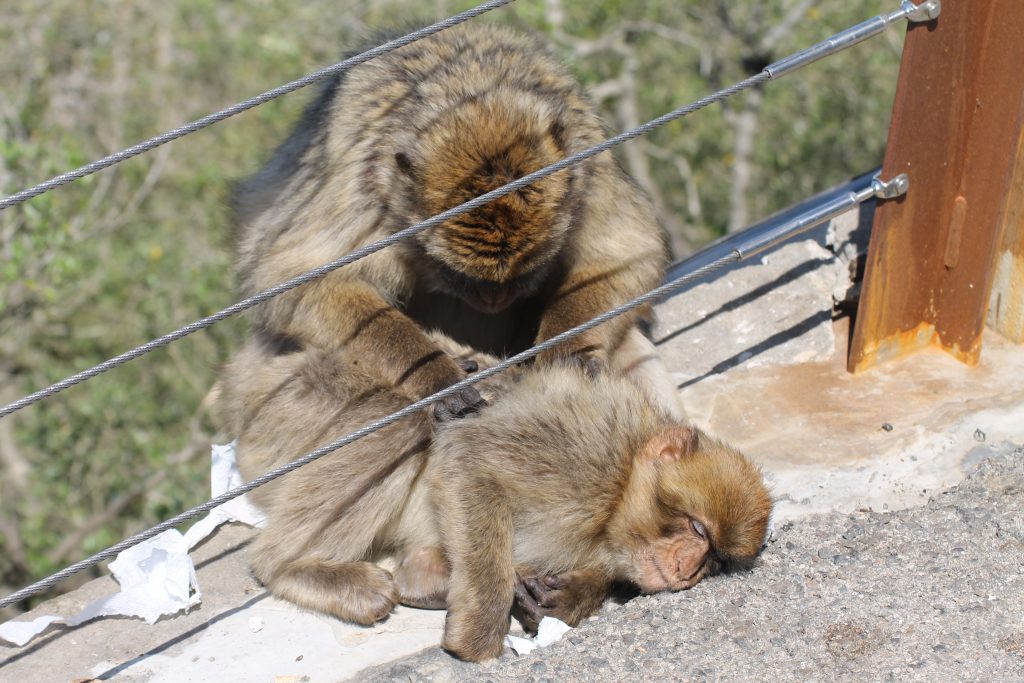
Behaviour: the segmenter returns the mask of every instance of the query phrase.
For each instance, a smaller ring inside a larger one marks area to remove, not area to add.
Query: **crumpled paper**
[[[188,610],[202,601],[193,562],[187,552],[205,538],[219,525],[229,521],[237,521],[260,527],[265,526],[265,516],[242,496],[213,509],[208,515],[190,528],[184,535],[172,528],[119,554],[109,565],[110,572],[120,585],[120,591],[90,603],[78,615],[68,618],[50,615],[39,617],[31,621],[10,621],[0,625],[0,639],[21,647],[53,624],[64,624],[72,627],[102,616],[122,615],[141,618],[151,625],[162,616]],[[216,496],[243,483],[237,468],[234,442],[224,446],[212,445],[211,494]]]
[[[523,638],[506,634],[505,644],[519,655],[528,654],[538,647],[546,647],[560,640],[572,627],[555,618],[544,616],[538,626],[538,633],[533,639]]]

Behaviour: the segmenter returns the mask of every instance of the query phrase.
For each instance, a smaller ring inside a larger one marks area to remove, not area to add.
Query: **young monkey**
[[[757,468],[736,451],[680,421],[674,402],[664,406],[644,383],[650,342],[638,337],[614,355],[611,371],[593,379],[580,368],[550,367],[519,375],[500,373],[477,385],[492,405],[478,415],[440,423],[419,412],[252,492],[270,522],[249,549],[254,574],[278,597],[355,623],[370,624],[385,618],[396,603],[449,610],[443,645],[458,656],[475,661],[499,655],[515,597],[529,629],[546,613],[574,625],[599,608],[614,580],[630,581],[646,592],[688,588],[720,569],[748,564],[759,553],[772,504]],[[229,428],[238,436],[239,467],[248,480],[405,406],[411,399],[400,388],[375,374],[352,353],[308,350],[282,354],[256,340],[245,347],[225,370],[222,394]],[[431,338],[469,372],[496,362],[435,334]],[[393,574],[374,563],[390,555],[399,561]]]
[[[762,548],[772,504],[759,470],[737,451],[674,418],[624,377],[609,374],[591,380],[575,368],[552,368],[528,375],[474,419],[450,422],[436,437],[430,457],[430,487],[450,573],[443,647],[459,657],[475,662],[500,655],[514,600],[524,610],[528,628],[547,613],[573,625],[599,609],[613,581],[629,581],[646,593],[690,588],[704,577],[721,570],[750,564]]]
[[[430,608],[444,608],[449,574],[428,493],[427,455],[437,421],[422,411],[346,446],[251,493],[256,503],[268,514],[268,524],[248,550],[254,573],[272,593],[299,605],[364,625],[384,618],[397,603]],[[247,481],[408,405],[415,398],[349,349],[332,352],[314,349],[284,352],[255,338],[235,356],[223,371],[219,404],[226,429],[237,437],[239,467]],[[656,375],[661,368],[650,342],[634,329],[613,354],[612,372],[626,377],[672,411],[681,412],[674,396],[659,395]],[[494,365],[498,359],[462,346],[441,334],[431,333],[430,339],[468,373]],[[522,370],[511,368],[476,385],[488,401],[510,390]],[[390,556],[399,562],[393,575],[373,563]],[[437,403],[431,410],[443,412],[447,406]]]

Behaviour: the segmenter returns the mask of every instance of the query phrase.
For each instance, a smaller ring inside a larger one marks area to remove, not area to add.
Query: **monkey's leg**
[[[460,658],[471,661],[481,661],[499,656],[504,648],[504,637],[508,632],[515,585],[515,573],[512,563],[512,529],[511,518],[501,498],[501,491],[494,482],[459,476],[458,462],[454,471],[444,472],[447,480],[439,497],[438,509],[446,551],[451,567],[451,580],[448,596],[448,609],[442,646]]]
[[[405,555],[396,569],[394,576],[401,603],[410,606],[428,609],[442,609],[446,608],[450,576],[449,566],[440,547],[433,546],[419,548]]]
[[[535,633],[542,618],[547,615],[556,618],[571,626],[576,626],[583,620],[598,611],[609,593],[610,583],[607,577],[602,573],[591,570],[577,570],[553,576],[531,577],[517,574],[514,615],[526,631]]]
[[[328,562],[314,558],[304,558],[289,563],[266,583],[273,594],[302,607],[326,613],[361,625],[370,625],[386,617],[398,601],[398,593],[393,579],[390,573],[374,564],[367,562]]]

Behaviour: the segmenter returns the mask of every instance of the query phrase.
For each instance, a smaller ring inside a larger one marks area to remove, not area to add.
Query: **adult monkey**
[[[532,39],[489,25],[469,24],[446,30],[363,64],[330,81],[270,161],[236,189],[235,208],[240,235],[239,270],[245,295],[257,292],[336,258],[603,140],[602,125],[574,79]],[[424,332],[436,328],[459,342],[489,353],[507,355],[549,338],[658,285],[667,262],[667,247],[650,205],[608,154],[601,154],[267,302],[255,310],[256,334],[283,351],[298,349],[350,350],[412,396],[424,397],[465,377],[463,369]],[[596,375],[649,311],[639,310],[610,321],[537,357],[541,366],[568,359]],[[482,403],[478,392],[470,387],[444,401],[448,414],[461,415]]]

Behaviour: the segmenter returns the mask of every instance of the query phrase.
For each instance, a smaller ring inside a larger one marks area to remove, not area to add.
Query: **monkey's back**
[[[255,338],[231,359],[222,374],[219,407],[225,428],[238,439],[239,466],[246,481],[408,406],[415,399],[388,383],[347,350],[327,351],[314,348],[282,354]],[[252,493],[261,504],[270,505],[281,494],[287,501],[304,487],[303,481],[327,480],[336,489],[340,480],[354,479],[399,453],[422,453],[432,433],[427,412],[421,411],[362,439]],[[440,348],[460,362],[473,361],[481,369],[493,366],[499,359],[457,343],[436,331],[430,335]],[[481,394],[488,400],[504,394],[513,386],[520,371],[512,369],[480,382]]]
[[[592,557],[632,470],[632,459],[647,435],[655,433],[673,420],[625,378],[608,374],[592,379],[576,368],[555,367],[528,372],[519,383],[476,416],[449,424],[436,436],[429,466],[435,470],[433,481],[440,486],[455,470],[471,471],[494,482],[504,499],[516,502],[514,560],[542,571],[557,572],[573,566],[577,558]],[[530,538],[534,546],[523,545],[521,538]],[[549,539],[559,547],[544,546]],[[577,547],[565,547],[569,538]],[[549,564],[557,557],[560,565]]]

